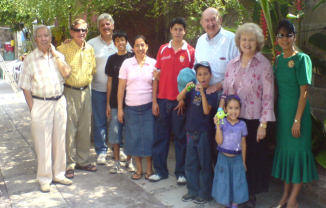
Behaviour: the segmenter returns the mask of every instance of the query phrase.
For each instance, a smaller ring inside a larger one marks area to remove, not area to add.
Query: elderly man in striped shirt
[[[71,69],[66,63],[63,55],[57,51],[51,43],[51,34],[49,29],[44,25],[40,25],[35,28],[34,32],[34,36],[37,46],[25,59],[23,64],[23,68],[18,85],[23,89],[26,101],[31,112],[31,132],[34,142],[34,146],[37,157],[38,164],[37,173],[37,178],[40,184],[40,188],[42,192],[50,192],[50,181],[70,186],[73,182],[65,177],[66,162],[65,145],[65,137],[67,117],[66,104],[66,100],[63,94],[63,88],[64,78],[68,77]]]

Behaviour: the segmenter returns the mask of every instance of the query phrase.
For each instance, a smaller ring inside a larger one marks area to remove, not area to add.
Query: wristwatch
[[[267,128],[267,124],[262,123],[261,122],[259,126],[265,129]]]

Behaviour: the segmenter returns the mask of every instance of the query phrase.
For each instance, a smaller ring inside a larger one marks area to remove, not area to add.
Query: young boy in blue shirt
[[[188,193],[182,197],[183,202],[192,200],[197,204],[203,204],[210,200],[212,179],[211,153],[210,148],[214,135],[213,114],[216,110],[218,96],[217,93],[206,94],[206,89],[208,88],[211,77],[211,68],[208,62],[199,62],[194,67],[198,83],[193,87],[194,82],[189,82],[183,90],[179,94],[177,97],[177,101],[184,99],[186,100],[186,125],[187,145],[185,167],[185,171],[187,182]]]

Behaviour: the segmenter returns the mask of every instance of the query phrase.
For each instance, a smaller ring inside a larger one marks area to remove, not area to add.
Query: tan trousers
[[[66,100],[63,95],[58,101],[46,101],[37,99],[33,99],[33,106],[31,112],[31,133],[33,138],[35,151],[36,152],[38,165],[37,172],[37,178],[40,184],[47,184],[51,183],[52,179],[63,179],[64,177],[66,166],[65,141],[65,137],[67,117],[66,104]]]
[[[65,87],[64,91],[67,101],[67,112],[68,116],[67,123],[66,140],[67,162],[67,169],[74,169],[76,164],[83,166],[90,164],[89,159],[90,142],[91,120],[91,100],[90,87],[89,87],[82,91],[69,88]]]

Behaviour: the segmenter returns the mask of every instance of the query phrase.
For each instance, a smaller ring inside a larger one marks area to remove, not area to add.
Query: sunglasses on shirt
[[[284,34],[279,33],[275,36],[278,38],[284,38],[282,37],[290,38],[294,37],[294,33]]]
[[[72,31],[77,32],[83,32],[83,33],[87,32],[87,29],[83,29],[71,28]]]

